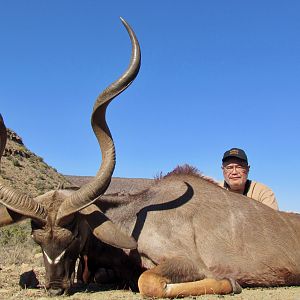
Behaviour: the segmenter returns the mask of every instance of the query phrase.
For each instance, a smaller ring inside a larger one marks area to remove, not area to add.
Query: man
[[[266,186],[262,184],[248,179],[248,175],[250,168],[247,157],[246,153],[242,149],[236,148],[232,148],[224,153],[222,161],[222,167],[224,178],[224,180],[221,184],[222,187],[229,190],[233,192],[242,194],[248,197],[263,203],[268,206],[278,211],[278,205],[274,194],[272,190]]]

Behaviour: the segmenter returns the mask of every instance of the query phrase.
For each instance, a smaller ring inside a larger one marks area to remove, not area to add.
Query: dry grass
[[[11,225],[4,227],[0,228],[0,265],[20,265],[24,263],[26,258],[27,263],[36,263],[35,255],[41,253],[39,246],[35,244],[30,235],[31,229],[29,219],[18,224]]]

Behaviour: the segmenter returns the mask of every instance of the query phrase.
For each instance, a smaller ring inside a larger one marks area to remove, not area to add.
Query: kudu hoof
[[[231,278],[228,278],[229,282],[230,281],[232,288],[232,293],[236,294],[240,294],[242,292],[242,288],[238,283],[237,281]]]

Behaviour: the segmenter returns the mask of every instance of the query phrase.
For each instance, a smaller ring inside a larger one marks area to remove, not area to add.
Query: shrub
[[[45,189],[45,184],[41,182],[37,182],[34,184],[36,188],[39,192],[43,192]]]
[[[13,165],[17,167],[21,167],[22,166],[19,161],[15,158],[13,158],[12,161]]]
[[[4,246],[7,245],[15,245],[19,243],[23,244],[24,243],[29,239],[31,230],[30,226],[28,222],[24,223],[16,224],[0,228],[0,245]]]
[[[3,174],[1,174],[1,176],[4,180],[11,181],[12,181],[12,179],[9,175]]]
[[[39,156],[36,156],[37,160],[41,162],[43,162],[43,158]]]

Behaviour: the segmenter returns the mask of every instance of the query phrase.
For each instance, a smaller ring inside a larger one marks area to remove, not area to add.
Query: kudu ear
[[[128,236],[122,232],[119,228],[106,217],[96,205],[92,204],[91,205],[79,211],[84,216],[90,227],[94,235],[100,240],[110,245],[118,248],[131,249],[137,249],[137,244],[133,237]]]

